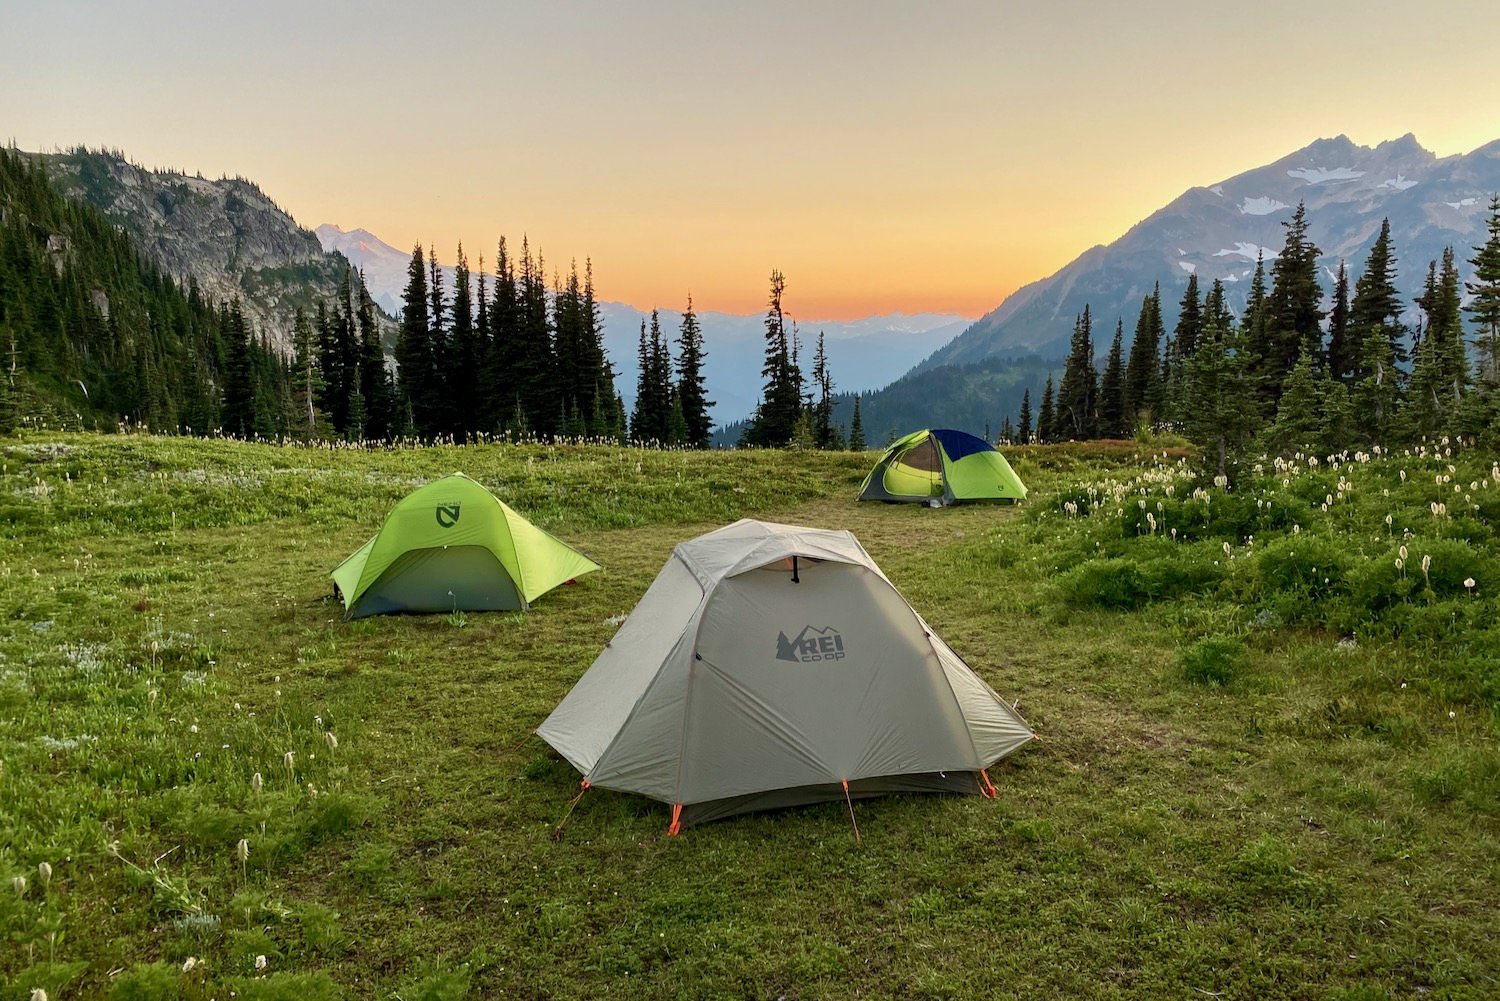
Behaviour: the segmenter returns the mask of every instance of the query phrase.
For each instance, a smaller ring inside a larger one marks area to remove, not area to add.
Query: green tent
[[[942,506],[964,501],[985,500],[1019,501],[1025,498],[1027,489],[1002,455],[984,440],[968,433],[949,429],[923,429],[899,439],[886,450],[862,484],[859,500],[906,501]]]
[[[601,569],[595,562],[535,526],[468,477],[458,472],[423,486],[406,497],[391,511],[377,533],[330,574],[346,606],[346,619],[384,613],[525,609],[539,596],[574,577]]]

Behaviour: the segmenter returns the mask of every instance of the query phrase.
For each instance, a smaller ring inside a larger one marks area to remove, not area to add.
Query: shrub
[[[1244,675],[1248,662],[1248,652],[1241,641],[1232,638],[1212,637],[1200,641],[1183,652],[1180,661],[1184,677],[1191,683],[1207,685],[1214,687],[1227,687]]]
[[[1058,582],[1064,601],[1076,607],[1095,605],[1117,609],[1134,609],[1150,600],[1145,579],[1133,561],[1127,559],[1113,558],[1090,560],[1064,574]]]

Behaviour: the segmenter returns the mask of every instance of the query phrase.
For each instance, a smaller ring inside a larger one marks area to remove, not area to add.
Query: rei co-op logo
[[[437,523],[444,528],[450,528],[458,522],[460,515],[460,503],[440,504],[435,507],[435,515]]]
[[[776,659],[800,663],[824,662],[842,660],[846,655],[842,635],[833,627],[814,627],[807,625],[793,638],[789,639],[783,631],[778,633]]]

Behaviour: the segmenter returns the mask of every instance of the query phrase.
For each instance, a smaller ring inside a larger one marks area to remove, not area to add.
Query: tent
[[[862,484],[859,500],[910,501],[939,506],[974,500],[1023,500],[1027,489],[1002,455],[986,441],[968,433],[949,429],[923,429],[899,439],[886,450]]]
[[[524,609],[539,596],[574,577],[601,569],[596,563],[526,520],[469,477],[457,472],[418,488],[395,506],[374,536],[330,574],[345,604],[347,619],[385,613]]]
[[[985,770],[1034,737],[1028,725],[943,642],[904,600],[851,533],[757,522],[746,519],[679,545],[637,606],[593,664],[536,732],[582,773],[585,785],[644,795],[673,806],[671,829],[749,811],[846,798],[853,798],[908,791],[995,792]]]

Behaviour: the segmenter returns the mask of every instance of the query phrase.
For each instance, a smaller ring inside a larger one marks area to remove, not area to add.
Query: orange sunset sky
[[[877,313],[939,311],[979,316],[1020,285],[1049,274],[1092,244],[1108,242],[1191,185],[1210,184],[1340,132],[1365,145],[1411,132],[1439,156],[1468,151],[1500,136],[1500,5],[1491,0],[1394,4],[1330,2],[646,3],[415,3],[19,2],[0,2],[0,128],[20,148],[36,150],[80,144],[117,148],[142,165],[250,177],[306,226],[365,227],[404,251],[419,240],[449,263],[460,240],[471,258],[492,258],[497,236],[529,237],[555,267],[591,256],[601,297],[644,307],[679,307],[690,290],[700,309],[760,312],[771,267],[787,273],[789,303],[806,319],[849,319]]]

